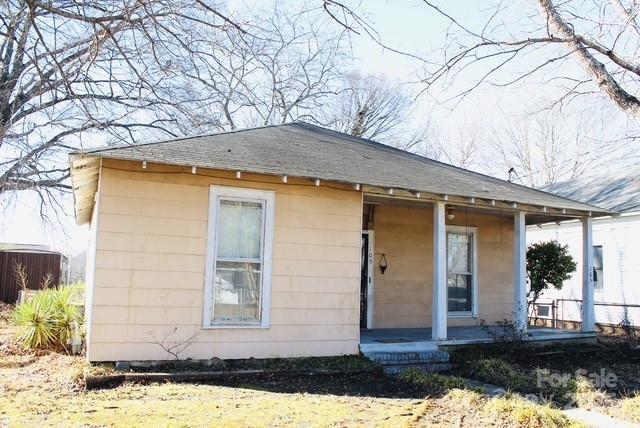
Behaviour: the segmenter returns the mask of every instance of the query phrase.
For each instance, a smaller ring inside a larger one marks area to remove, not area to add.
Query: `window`
[[[536,304],[535,311],[536,316],[542,318],[550,318],[551,316],[551,305],[549,304]]]
[[[269,326],[270,287],[271,277],[271,257],[273,230],[274,192],[212,186],[210,190],[207,254],[204,320],[203,327],[232,326],[265,327]]]
[[[603,277],[604,270],[603,259],[603,246],[593,246],[593,274],[594,290],[604,290]]]
[[[475,275],[476,269],[476,243],[477,229],[473,228],[453,226],[447,226],[447,291],[448,311],[450,316],[476,316],[476,279]]]

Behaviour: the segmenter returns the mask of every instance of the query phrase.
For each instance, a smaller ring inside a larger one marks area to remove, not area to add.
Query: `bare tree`
[[[634,118],[640,118],[640,101],[635,95],[640,88],[640,64],[637,60],[640,47],[640,24],[638,18],[640,3],[635,0],[594,0],[587,2],[579,0],[533,0],[529,3],[498,0],[486,7],[483,20],[477,24],[466,24],[461,16],[453,16],[445,7],[428,0],[422,0],[423,4],[433,12],[435,16],[449,23],[444,35],[441,61],[433,55],[427,57],[408,52],[400,52],[422,61],[425,67],[424,83],[426,92],[436,87],[452,89],[449,85],[467,71],[467,77],[459,82],[472,81],[461,90],[448,94],[447,101],[457,102],[482,85],[505,86],[513,85],[535,74],[543,76],[546,84],[560,84],[564,90],[554,101],[554,105],[567,103],[588,94],[604,95],[619,109]],[[343,27],[354,33],[366,34],[384,48],[397,52],[397,50],[385,45],[371,23],[349,2],[324,0],[323,5],[328,14]],[[581,73],[576,74],[565,64],[570,64]],[[506,73],[501,73],[510,65],[518,65]]]
[[[326,124],[339,131],[359,137],[382,141],[397,140],[400,135],[404,137],[410,125],[411,116],[414,111],[415,99],[401,85],[391,82],[380,76],[365,76],[353,71],[345,76],[343,85],[344,89],[334,103],[328,105]]]
[[[533,74],[543,72],[547,82],[561,82],[564,90],[554,103],[566,103],[584,95],[597,93],[605,95],[621,110],[635,118],[640,118],[640,101],[634,94],[639,90],[640,66],[636,60],[640,46],[640,28],[636,19],[640,6],[637,2],[622,0],[567,1],[535,0],[537,10],[527,17],[528,10],[520,4],[510,4],[500,1],[478,29],[466,25],[437,5],[425,0],[425,5],[450,22],[450,33],[444,49],[444,59],[437,67],[430,67],[424,80],[428,89],[437,82],[453,77],[470,68],[484,64],[485,70],[471,85],[451,98],[459,99],[484,83],[500,86],[507,86],[518,82]],[[510,64],[516,61],[525,68],[514,77],[505,78],[500,72]],[[562,64],[570,61],[583,72],[573,76]],[[518,20],[509,20],[504,16],[514,13],[514,7],[520,8]]]
[[[327,25],[328,18],[311,10],[292,10],[292,6],[285,9],[277,4],[271,10],[255,10],[250,28],[251,38],[240,32],[225,34],[199,43],[198,50],[200,55],[194,55],[183,66],[183,72],[187,77],[184,94],[185,101],[198,100],[190,113],[191,124],[202,132],[213,130],[233,130],[239,127],[275,124],[299,120],[318,121],[317,115],[321,106],[338,92],[340,81],[340,65],[343,61],[342,31],[332,31]]]
[[[579,176],[602,160],[610,145],[597,138],[598,132],[596,124],[588,117],[568,117],[564,120],[552,113],[545,112],[532,117],[516,121],[494,130],[489,140],[488,156],[491,160],[486,163],[494,166],[490,172],[498,176],[509,176],[508,171],[513,167],[514,173],[511,179],[531,187],[540,187]]]
[[[37,191],[42,203],[55,201],[56,191],[69,189],[66,152],[82,145],[83,141],[97,139],[101,141],[134,141],[142,133],[156,132],[166,135],[175,135],[174,124],[187,109],[175,101],[173,83],[180,69],[176,65],[186,56],[199,54],[191,48],[193,42],[212,33],[246,32],[206,0],[191,2],[179,0],[141,0],[71,2],[60,0],[8,0],[0,3],[0,198],[21,190]]]
[[[479,162],[479,143],[482,139],[482,135],[480,129],[476,127],[463,127],[452,133],[434,132],[432,138],[426,142],[425,147],[424,155],[433,159],[441,161],[457,167],[468,169],[477,169],[480,167]]]

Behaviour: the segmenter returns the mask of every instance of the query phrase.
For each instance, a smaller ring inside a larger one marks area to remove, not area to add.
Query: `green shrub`
[[[530,305],[536,302],[540,295],[546,290],[552,287],[558,290],[562,289],[564,282],[571,278],[572,273],[576,271],[577,264],[569,252],[568,245],[562,245],[556,241],[552,240],[545,242],[540,242],[529,245],[527,249],[526,258],[526,268],[527,274],[530,284],[530,290],[528,294]]]
[[[74,301],[77,297],[77,289],[69,287],[61,287],[56,289],[48,289],[36,293],[32,299],[16,306],[14,313],[14,320],[18,328],[17,337],[18,341],[28,348],[47,349],[67,349],[69,341],[73,336],[82,320],[81,315]]]

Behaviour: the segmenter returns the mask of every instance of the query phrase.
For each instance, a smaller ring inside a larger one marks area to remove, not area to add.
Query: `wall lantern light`
[[[379,263],[380,271],[381,269],[381,274],[384,274],[386,270],[388,265],[385,253],[382,253],[381,258]]]
[[[454,220],[455,218],[455,214],[454,209],[455,208],[451,207],[447,210],[447,214],[446,216],[448,220]]]

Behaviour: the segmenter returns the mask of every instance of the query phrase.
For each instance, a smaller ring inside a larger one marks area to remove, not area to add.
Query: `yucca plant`
[[[15,322],[19,327],[17,334],[17,339],[25,346],[29,348],[47,348],[55,346],[57,339],[57,329],[56,312],[47,299],[42,299],[34,298],[17,306],[14,313]]]
[[[81,322],[81,315],[75,303],[77,289],[69,287],[59,287],[61,288],[43,290],[39,292],[30,300],[17,306],[14,313],[15,321],[19,328],[17,338],[26,348],[58,348],[68,349],[69,342],[77,332],[78,326]]]
[[[59,343],[66,348],[69,340],[72,338],[75,332],[76,326],[80,319],[80,314],[78,308],[74,303],[76,290],[70,287],[63,287],[54,290],[50,297],[52,306],[56,312],[56,319]]]

